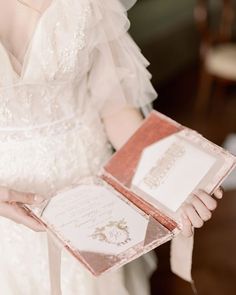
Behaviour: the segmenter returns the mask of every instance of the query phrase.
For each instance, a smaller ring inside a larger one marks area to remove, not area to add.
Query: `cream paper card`
[[[112,189],[100,185],[82,184],[72,189],[61,193],[51,200],[49,204],[44,211],[41,217],[43,221],[52,226],[55,232],[64,237],[71,237],[67,242],[71,245],[74,250],[83,251],[113,255],[117,255],[138,244],[144,242],[148,223],[148,219],[142,214],[116,195]]]
[[[206,151],[194,145],[183,136],[185,131],[182,131],[159,141],[145,148],[142,154],[135,174],[132,180],[131,186],[134,191],[150,196],[172,211],[176,211],[207,174],[216,162],[217,158]]]

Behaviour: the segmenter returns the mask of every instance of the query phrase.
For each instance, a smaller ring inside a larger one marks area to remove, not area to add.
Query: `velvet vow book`
[[[156,111],[152,111],[141,126],[120,150],[114,154],[101,170],[97,176],[88,177],[59,192],[51,199],[37,208],[28,206],[31,214],[45,225],[65,247],[74,256],[95,275],[99,275],[105,272],[119,267],[168,241],[181,231],[181,223],[179,217],[179,208],[183,202],[187,202],[192,192],[200,188],[211,194],[223,181],[236,165],[236,158],[230,153],[206,139],[195,131],[181,125]]]

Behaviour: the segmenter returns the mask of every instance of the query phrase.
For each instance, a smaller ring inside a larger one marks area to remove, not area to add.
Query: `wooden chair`
[[[194,12],[194,15],[200,35],[200,49],[201,73],[199,87],[195,106],[195,110],[199,112],[205,112],[209,105],[210,99],[213,95],[215,100],[219,95],[223,96],[223,91],[225,86],[231,83],[236,83],[236,43],[232,43],[232,33],[235,16],[235,8],[233,4],[233,0],[222,0],[221,14],[218,23],[217,30],[212,31],[210,24],[210,18],[209,1],[205,0],[197,0]]]

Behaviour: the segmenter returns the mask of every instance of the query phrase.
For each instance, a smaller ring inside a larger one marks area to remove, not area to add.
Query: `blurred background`
[[[158,92],[159,96],[154,105],[155,109],[169,116],[183,124],[196,130],[212,141],[227,148],[236,154],[236,42],[236,0],[138,0],[137,4],[129,11],[129,18],[131,22],[130,32],[133,37],[150,63],[149,70],[153,74],[152,82]],[[236,295],[236,172],[230,179],[224,184],[225,194],[211,220],[205,224],[204,228],[196,231],[193,264],[193,275],[199,295]],[[151,281],[153,295],[189,295],[193,293],[190,285],[173,275],[169,268],[169,244],[159,247],[156,251],[159,261],[159,266]]]

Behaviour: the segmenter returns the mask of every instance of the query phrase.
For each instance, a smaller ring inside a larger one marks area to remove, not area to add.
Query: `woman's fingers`
[[[191,227],[199,228],[203,226],[204,222],[210,219],[212,215],[211,211],[215,210],[217,206],[217,201],[213,198],[221,199],[223,196],[223,191],[222,187],[220,187],[214,191],[214,196],[209,195],[209,194],[202,190],[200,190],[194,193],[189,203],[185,203],[182,207],[182,219],[183,227],[182,232],[186,237],[191,236],[192,229]]]
[[[44,199],[42,196],[31,193],[25,193],[21,192],[5,187],[0,187],[0,216],[8,218],[18,223],[22,224],[35,231],[45,231],[44,226],[31,216],[28,213],[24,208],[19,205],[21,204],[26,204],[33,205],[40,204]]]
[[[194,196],[200,199],[205,206],[211,211],[216,209],[217,205],[217,201],[210,195],[204,191],[202,190],[197,191],[199,192],[194,193]]]
[[[211,218],[212,214],[211,212],[206,206],[198,197],[194,196],[193,197],[191,201],[191,203],[194,208],[200,217],[203,221],[207,221]]]
[[[31,193],[24,193],[4,187],[0,187],[0,202],[18,203],[27,204],[38,204],[45,200],[44,199],[42,196]]]
[[[24,225],[33,230],[38,232],[43,231],[45,231],[44,226],[41,224],[35,219],[27,214],[27,211],[23,208],[16,204],[10,204],[3,202],[1,203],[0,204],[0,215],[4,217],[8,218],[16,222],[17,223]]]
[[[215,190],[214,192],[214,196],[218,199],[222,199],[224,192],[223,187],[220,186],[220,187]]]
[[[186,204],[183,209],[183,210],[185,214],[189,219],[191,223],[194,227],[198,228],[202,227],[204,223],[203,221],[198,214],[194,208],[191,204]]]
[[[183,228],[182,229],[182,234],[187,237],[191,237],[193,235],[193,231],[191,222],[185,213],[182,213],[181,217],[182,221]]]

